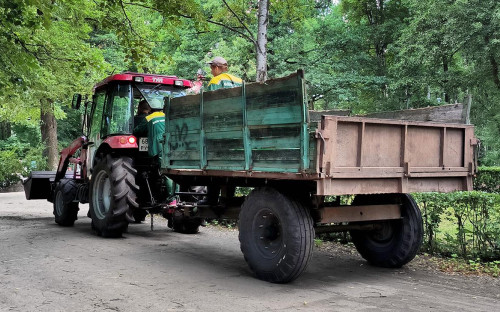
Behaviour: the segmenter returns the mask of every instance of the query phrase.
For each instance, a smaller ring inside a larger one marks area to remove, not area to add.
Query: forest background
[[[493,0],[203,0],[0,0],[0,189],[18,181],[19,175],[31,170],[53,169],[58,161],[58,152],[81,134],[81,112],[69,109],[73,93],[82,93],[90,98],[93,85],[112,73],[128,71],[175,75],[194,80],[199,69],[210,72],[207,61],[218,55],[225,57],[230,65],[230,72],[248,81],[262,80],[262,70],[268,78],[281,77],[302,68],[306,73],[308,98],[315,109],[347,109],[356,114],[433,106],[460,102],[469,94],[472,98],[470,119],[481,142],[479,163],[484,166],[500,166],[500,2]],[[498,225],[488,236],[495,235],[487,250],[499,253],[500,229]],[[500,200],[495,196],[495,205],[498,209]]]

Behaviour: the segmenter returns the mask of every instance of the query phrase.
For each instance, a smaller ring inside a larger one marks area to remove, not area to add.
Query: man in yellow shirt
[[[229,88],[238,87],[242,85],[242,80],[235,76],[231,75],[227,73],[228,69],[228,65],[226,60],[222,57],[218,56],[211,61],[207,64],[210,64],[211,70],[213,77],[208,84],[207,89],[209,91],[215,90],[223,88]]]

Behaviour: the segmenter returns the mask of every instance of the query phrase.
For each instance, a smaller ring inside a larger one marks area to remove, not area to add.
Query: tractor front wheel
[[[79,210],[78,206],[78,202],[74,202],[78,188],[78,185],[76,181],[71,179],[61,179],[57,184],[55,188],[53,206],[54,208],[53,213],[55,217],[55,222],[62,226],[73,226],[75,221],[77,218],[77,214]]]
[[[129,223],[135,221],[132,214],[134,208],[138,208],[137,200],[137,193],[139,189],[135,182],[135,178],[137,171],[132,166],[132,159],[129,157],[121,157],[115,158],[110,155],[101,158],[94,168],[90,184],[90,213],[92,221],[92,229],[99,235],[105,237],[120,237],[127,228]]]

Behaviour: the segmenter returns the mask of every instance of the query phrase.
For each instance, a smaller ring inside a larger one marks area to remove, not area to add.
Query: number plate
[[[139,138],[139,151],[143,151],[147,152],[148,150],[148,138]]]

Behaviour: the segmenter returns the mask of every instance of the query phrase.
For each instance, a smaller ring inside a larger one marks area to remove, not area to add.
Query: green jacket
[[[156,156],[160,154],[162,150],[163,146],[163,135],[165,131],[165,114],[162,112],[154,112],[153,114],[147,115],[141,123],[135,127],[134,132],[136,136],[148,136],[148,152],[150,156]]]
[[[216,89],[238,87],[242,85],[242,79],[241,79],[237,77],[226,73],[222,73],[222,74],[216,76],[211,79],[207,87],[207,91],[218,90]]]

